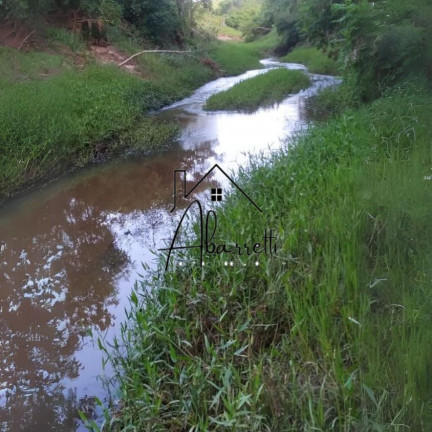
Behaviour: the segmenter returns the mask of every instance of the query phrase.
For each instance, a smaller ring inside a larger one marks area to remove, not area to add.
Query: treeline
[[[195,24],[195,16],[198,9],[209,8],[211,0],[121,0],[2,0],[0,4],[0,21],[26,21],[36,18],[54,14],[63,15],[71,13],[78,14],[82,17],[88,18],[99,19],[101,23],[112,25],[118,25],[122,22],[132,25],[145,37],[157,43],[165,43],[174,42],[181,43],[190,36],[191,30]]]
[[[410,75],[417,75],[430,81],[432,77],[432,6],[431,0],[394,0],[390,1],[380,0],[371,1],[365,0],[265,0],[257,25],[266,27],[275,26],[280,36],[278,51],[286,52],[299,43],[309,42],[322,48],[332,57],[338,59],[343,65],[347,77],[356,87],[358,95],[364,100],[370,100],[379,96],[385,88]]]

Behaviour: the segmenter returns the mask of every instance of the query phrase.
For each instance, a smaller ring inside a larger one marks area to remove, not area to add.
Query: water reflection
[[[36,193],[33,198],[15,203],[15,210],[3,217],[0,224],[1,254],[0,291],[0,345],[1,349],[0,388],[0,423],[5,431],[26,430],[40,430],[35,426],[41,424],[41,431],[55,424],[58,430],[70,430],[78,405],[76,391],[65,392],[79,378],[82,367],[92,362],[94,347],[88,345],[87,329],[103,332],[113,324],[120,296],[125,301],[142,262],[149,262],[152,257],[151,252],[168,234],[171,224],[172,173],[178,162],[178,151],[170,151],[148,164],[138,160],[124,166],[120,163],[105,167],[59,190]],[[191,175],[192,182],[204,174],[208,160],[215,156],[211,142],[203,143],[199,151],[188,150],[182,151],[182,164]]]
[[[282,138],[306,126],[304,102],[311,92],[322,86],[336,83],[331,78],[315,76],[312,90],[289,98],[277,107],[259,110],[253,114],[229,113],[204,113],[201,105],[210,94],[233,85],[240,77],[222,78],[201,88],[191,97],[157,114],[162,118],[176,118],[182,123],[182,134],[178,143],[170,150],[150,160],[119,161],[85,170],[4,205],[0,215],[0,431],[70,431],[80,427],[75,423],[76,411],[95,395],[103,398],[104,392],[96,378],[101,372],[101,354],[86,331],[100,332],[111,338],[123,318],[131,288],[142,270],[141,263],[151,264],[156,258],[154,253],[172,234],[175,217],[171,214],[173,189],[173,170],[186,169],[189,190],[217,162],[229,171],[247,163],[247,152],[258,153],[279,146]],[[197,192],[205,195],[207,186],[203,185]],[[251,70],[247,76],[264,72]],[[213,182],[220,184],[223,180],[214,177]]]
[[[87,327],[103,331],[111,325],[113,317],[108,308],[117,303],[115,280],[127,271],[128,259],[126,254],[116,247],[115,240],[107,226],[100,223],[100,209],[84,201],[60,195],[57,199],[50,201],[36,209],[31,214],[4,221],[0,228],[2,243],[0,283],[1,288],[0,303],[1,388],[0,419],[9,425],[4,430],[34,430],[34,424],[53,424],[63,425],[63,420],[70,426],[70,419],[76,415],[76,398],[73,392],[64,396],[62,380],[66,378],[70,380],[77,378],[82,365],[73,355],[81,348]]]

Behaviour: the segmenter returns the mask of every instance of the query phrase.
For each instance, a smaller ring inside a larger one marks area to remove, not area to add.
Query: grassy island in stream
[[[290,94],[298,91],[310,85],[310,80],[302,71],[280,68],[262,74],[255,77],[244,80],[225,91],[220,92],[212,96],[208,99],[204,109],[207,110],[236,110],[251,111],[255,110],[261,106],[267,106],[281,101]]]

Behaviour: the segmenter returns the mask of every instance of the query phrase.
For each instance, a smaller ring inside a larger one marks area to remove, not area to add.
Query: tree
[[[176,39],[180,26],[180,22],[178,8],[175,0],[158,0],[157,2],[153,0],[118,0],[123,9],[123,18],[128,22],[132,24],[145,36],[157,42],[171,41]]]

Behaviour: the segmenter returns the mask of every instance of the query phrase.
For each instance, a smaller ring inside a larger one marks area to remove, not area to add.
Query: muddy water
[[[231,173],[248,162],[247,153],[256,154],[278,148],[282,139],[307,126],[308,120],[305,108],[306,99],[321,87],[336,84],[336,79],[312,74],[313,85],[309,90],[288,98],[280,105],[251,114],[227,112],[205,113],[201,106],[211,94],[230,87],[240,80],[266,71],[249,71],[240,77],[218,79],[200,88],[192,96],[157,113],[157,117],[178,120],[182,126],[181,138],[168,151],[150,159],[122,160],[84,170],[5,204],[0,210],[0,431],[67,431],[84,430],[77,420],[77,409],[87,409],[95,395],[104,400],[105,393],[97,376],[103,372],[100,353],[88,331],[112,339],[124,317],[131,288],[144,270],[141,263],[152,265],[158,257],[154,252],[172,234],[173,174],[174,169],[186,169],[190,185],[198,181],[216,162]],[[266,68],[281,66],[278,62],[262,61]],[[283,67],[298,68],[303,66],[290,64]]]

